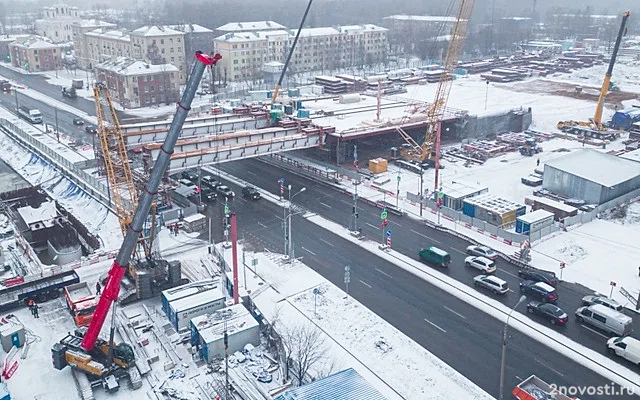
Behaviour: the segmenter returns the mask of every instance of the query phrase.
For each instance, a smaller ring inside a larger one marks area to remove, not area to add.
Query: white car
[[[497,294],[504,294],[509,291],[508,284],[507,282],[499,278],[494,275],[479,275],[474,278],[474,285],[486,288]]]
[[[472,255],[483,257],[484,257],[491,260],[495,260],[498,256],[496,252],[490,248],[483,246],[472,245],[467,247],[467,254]]]
[[[482,271],[486,273],[494,273],[497,269],[496,265],[492,260],[482,257],[471,256],[465,259],[465,265],[468,267],[473,267]]]

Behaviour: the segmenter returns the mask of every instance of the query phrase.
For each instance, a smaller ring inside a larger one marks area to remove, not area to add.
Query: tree
[[[322,337],[319,329],[312,325],[307,324],[290,327],[283,327],[280,334],[285,358],[287,360],[286,375],[292,374],[298,386],[302,384],[311,367],[321,362],[325,357],[327,350],[324,338]]]

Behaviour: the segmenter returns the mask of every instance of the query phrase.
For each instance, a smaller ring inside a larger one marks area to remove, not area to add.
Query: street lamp
[[[502,355],[501,358],[500,382],[499,395],[499,400],[503,400],[504,382],[504,374],[506,357],[507,339],[507,331],[509,320],[511,315],[515,310],[522,302],[526,300],[526,296],[522,295],[517,303],[511,310],[508,316],[503,329]]]
[[[287,218],[288,220],[288,236],[286,252],[285,256],[288,256],[290,259],[293,258],[293,254],[292,231],[292,219],[291,206],[293,198],[302,192],[306,191],[306,187],[303,187],[297,192],[292,195],[291,193],[292,187],[291,185],[288,185],[289,200],[288,205],[288,214]]]

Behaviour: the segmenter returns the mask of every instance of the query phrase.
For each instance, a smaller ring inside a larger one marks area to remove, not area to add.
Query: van
[[[427,248],[419,250],[419,256],[420,260],[429,263],[444,267],[448,267],[451,261],[450,254],[445,251],[433,246]]]
[[[636,365],[640,366],[640,340],[628,336],[626,337],[616,337],[612,338],[607,341],[607,347],[610,354],[614,354],[626,359]]]
[[[607,332],[620,336],[625,336],[631,334],[633,330],[632,318],[626,315],[599,304],[589,306],[581,307],[576,310],[576,320],[581,323],[586,323]]]

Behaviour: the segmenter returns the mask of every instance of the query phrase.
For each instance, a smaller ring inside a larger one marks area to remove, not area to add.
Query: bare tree
[[[281,334],[283,349],[285,353],[287,364],[286,373],[292,375],[298,385],[302,384],[310,369],[312,367],[323,360],[327,351],[325,341],[321,334],[320,330],[314,326],[309,324],[304,324],[293,327],[281,329]]]

